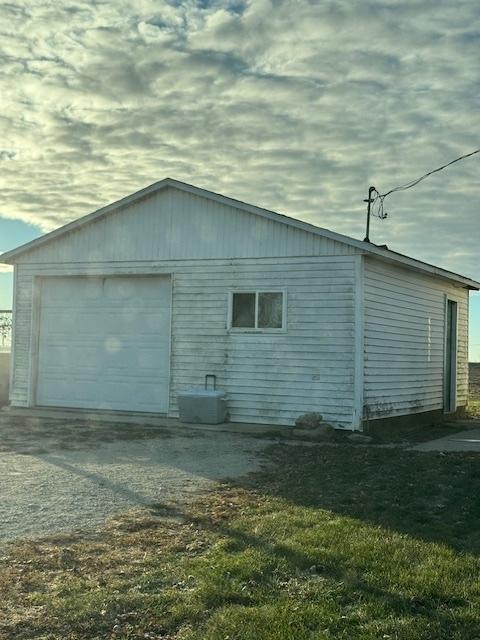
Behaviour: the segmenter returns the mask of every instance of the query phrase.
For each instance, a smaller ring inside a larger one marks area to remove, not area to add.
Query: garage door
[[[168,408],[170,331],[170,279],[166,277],[123,277],[81,277],[43,278],[41,285],[41,304],[36,405],[70,407],[152,412],[166,412]]]

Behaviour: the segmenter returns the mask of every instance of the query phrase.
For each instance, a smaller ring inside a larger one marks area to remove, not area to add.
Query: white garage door
[[[170,279],[166,277],[76,277],[44,278],[41,285],[41,301],[38,368],[36,404],[43,406],[71,407],[154,412],[166,412],[168,408],[170,329]]]

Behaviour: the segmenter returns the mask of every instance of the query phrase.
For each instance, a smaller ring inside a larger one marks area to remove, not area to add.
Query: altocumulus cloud
[[[321,2],[293,0],[170,1],[54,2],[33,0],[1,4],[0,137],[1,215],[33,222],[46,231],[168,175],[359,237],[364,235],[364,199],[369,183],[385,191],[480,145],[478,126],[478,59],[480,6],[476,0],[406,2],[387,0]],[[460,164],[386,203],[391,218],[385,222],[374,221],[373,240],[479,278],[479,158]]]

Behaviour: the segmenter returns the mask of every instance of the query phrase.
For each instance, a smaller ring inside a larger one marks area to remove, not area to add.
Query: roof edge
[[[380,259],[445,279],[455,281],[465,287],[476,290],[480,290],[480,282],[390,250],[371,243],[355,239],[276,212],[253,205],[167,177],[119,200],[96,210],[14,249],[0,255],[0,263],[14,264],[16,257],[41,246],[104,216],[126,207],[143,198],[150,196],[167,187],[173,187],[185,192],[215,200],[228,206],[273,220],[356,248],[367,254],[373,255]]]
[[[130,205],[143,197],[146,197],[165,187],[171,179],[165,178],[125,197],[78,218],[22,245],[0,255],[0,261],[8,264],[14,262],[12,258],[37,248],[67,233],[75,230],[89,223],[94,221],[98,218]]]

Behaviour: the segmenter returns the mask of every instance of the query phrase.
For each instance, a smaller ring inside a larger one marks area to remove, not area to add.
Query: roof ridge
[[[472,289],[480,289],[480,283],[461,275],[363,240],[357,240],[351,237],[312,224],[287,215],[244,202],[170,177],[166,177],[136,192],[102,207],[14,249],[0,255],[0,262],[14,263],[17,256],[42,246],[103,216],[108,215],[133,203],[144,197],[151,196],[167,187],[177,188],[182,191],[221,202],[229,206],[274,220],[323,237],[355,247],[367,254],[371,254],[381,259],[425,272],[440,277],[456,281]]]

